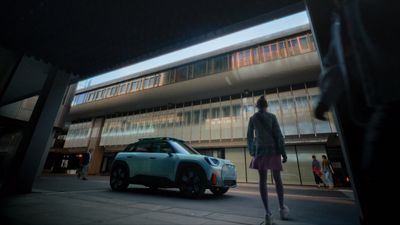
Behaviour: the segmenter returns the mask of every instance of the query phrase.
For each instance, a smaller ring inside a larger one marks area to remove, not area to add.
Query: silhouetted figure
[[[284,143],[284,139],[279,126],[277,119],[275,115],[267,111],[268,104],[264,96],[261,96],[258,100],[256,106],[259,110],[250,118],[249,122],[247,136],[248,146],[251,156],[253,156],[252,160],[250,164],[250,168],[258,170],[259,176],[259,188],[261,197],[266,211],[265,222],[266,225],[270,225],[273,223],[272,214],[269,208],[268,199],[267,186],[266,182],[267,178],[267,171],[271,169],[276,187],[276,191],[278,196],[280,211],[280,217],[285,220],[288,219],[289,209],[284,203],[284,190],[281,176],[282,166],[282,162],[286,163],[287,159]]]
[[[399,54],[400,46],[395,44],[397,36],[392,31],[400,26],[400,20],[398,20],[399,4],[374,0],[336,0],[332,16],[330,46],[328,53],[323,56],[323,68],[320,81],[321,97],[315,111],[316,118],[325,119],[324,113],[334,104],[338,105],[339,121],[347,124],[342,124],[344,137],[349,148],[352,173],[355,182],[356,194],[362,210],[362,224],[389,224],[395,219],[393,209],[388,204],[387,200],[392,198],[398,191],[382,182],[393,178],[390,171],[396,171],[396,157],[391,157],[387,150],[398,149],[398,131],[400,127],[400,99]],[[355,130],[362,132],[352,139]],[[359,153],[356,157],[353,152]]]
[[[89,165],[91,160],[91,154],[89,150],[88,150],[83,154],[82,173],[82,178],[83,180],[87,180],[88,174]]]

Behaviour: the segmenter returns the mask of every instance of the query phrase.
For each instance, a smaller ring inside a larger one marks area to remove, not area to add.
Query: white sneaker
[[[271,214],[267,214],[265,217],[265,221],[264,224],[267,225],[273,225],[273,219]]]
[[[285,205],[284,205],[283,209],[278,210],[280,211],[280,216],[282,220],[288,220],[289,218],[289,211],[290,211],[288,207]]]

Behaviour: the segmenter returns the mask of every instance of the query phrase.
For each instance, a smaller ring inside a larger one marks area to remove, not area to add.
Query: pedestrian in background
[[[88,174],[89,165],[91,160],[91,154],[89,150],[88,150],[83,154],[82,171],[82,180],[87,180]]]
[[[325,188],[326,186],[326,185],[323,181],[321,177],[323,176],[322,172],[321,171],[321,167],[319,161],[317,160],[315,155],[312,155],[312,170],[314,177],[316,183],[318,187],[321,187],[322,184]]]
[[[328,160],[326,155],[322,155],[322,170],[324,177],[325,182],[329,187],[331,190],[334,187],[333,180],[332,176],[334,173],[333,169],[329,160]]]
[[[284,164],[287,160],[284,143],[284,139],[279,126],[277,119],[275,115],[267,111],[268,104],[264,96],[261,96],[257,101],[256,106],[259,110],[250,118],[247,135],[248,146],[251,156],[253,156],[252,160],[250,164],[250,168],[258,170],[259,176],[259,189],[266,213],[265,218],[265,225],[269,225],[273,224],[272,214],[269,208],[268,202],[267,183],[266,185],[267,175],[267,171],[271,170],[275,182],[277,195],[278,195],[280,216],[283,220],[288,220],[289,208],[284,203],[284,191],[281,177],[282,165],[282,161]]]

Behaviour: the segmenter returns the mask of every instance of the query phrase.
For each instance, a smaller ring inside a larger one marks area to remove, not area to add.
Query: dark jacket
[[[284,138],[280,129],[277,119],[275,115],[271,113],[263,111],[259,111],[252,116],[249,121],[247,136],[248,146],[250,153],[250,155],[254,156],[267,155],[278,155],[286,156],[285,148],[284,143]],[[255,132],[255,137],[253,136]]]

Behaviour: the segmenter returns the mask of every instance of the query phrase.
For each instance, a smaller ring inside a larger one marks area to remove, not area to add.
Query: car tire
[[[185,197],[190,197],[197,198],[202,197],[205,191],[205,177],[201,170],[195,167],[186,167],[181,169],[180,175],[178,176],[179,188],[181,192]]]
[[[228,187],[211,187],[210,190],[213,194],[217,196],[221,196],[225,194],[229,189]]]
[[[128,180],[129,178],[129,173],[127,167],[121,163],[119,163],[112,167],[110,178],[110,185],[112,190],[115,191],[122,191],[126,190],[129,184]]]

